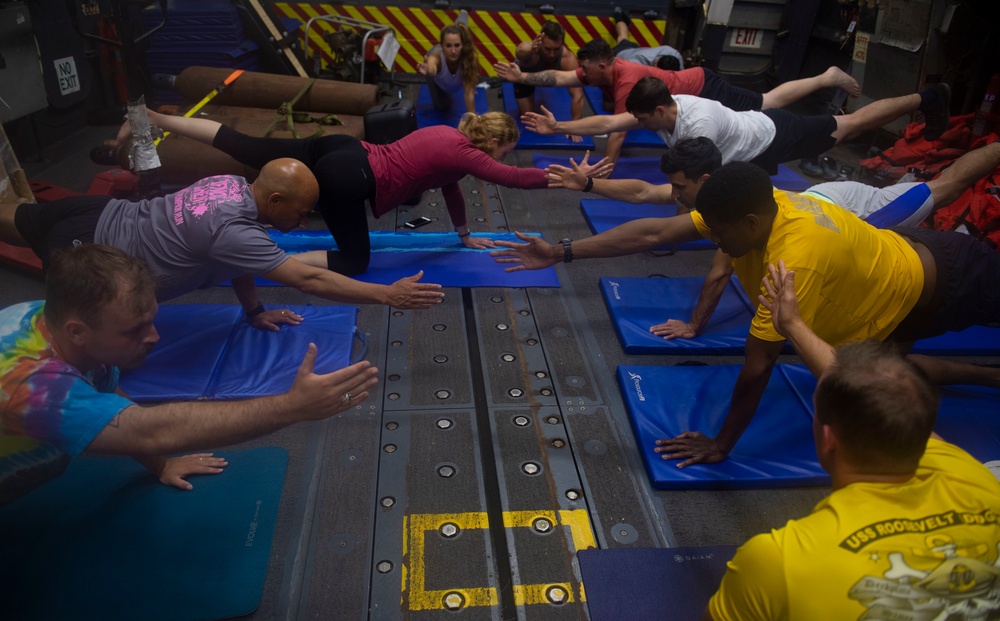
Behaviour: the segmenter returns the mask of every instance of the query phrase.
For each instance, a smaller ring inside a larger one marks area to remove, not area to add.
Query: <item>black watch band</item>
[[[260,302],[255,308],[249,311],[245,311],[246,319],[251,320],[257,316],[265,312],[266,310],[265,306]]]
[[[591,192],[594,184],[594,181],[593,177],[588,175],[587,178],[587,182],[585,186],[582,190],[582,192],[587,193]]]
[[[572,240],[568,238],[565,238],[559,241],[562,245],[564,251],[563,262],[566,263],[572,262],[573,258],[572,244]]]

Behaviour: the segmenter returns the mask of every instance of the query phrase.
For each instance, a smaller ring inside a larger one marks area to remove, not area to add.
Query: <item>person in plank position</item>
[[[565,32],[562,26],[554,21],[546,21],[542,26],[539,33],[532,41],[520,43],[515,50],[515,59],[521,71],[525,73],[534,73],[547,70],[574,71],[580,66],[577,60],[564,44]],[[514,95],[521,115],[536,111],[535,86],[514,83]],[[582,117],[584,102],[582,87],[567,87],[571,100],[570,115],[571,119],[578,119]],[[583,139],[579,136],[566,136],[576,143]]]

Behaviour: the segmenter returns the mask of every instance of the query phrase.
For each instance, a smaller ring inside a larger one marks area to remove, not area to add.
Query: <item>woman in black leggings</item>
[[[342,134],[303,139],[256,138],[244,135],[215,121],[164,115],[149,112],[150,122],[162,128],[214,146],[244,164],[258,169],[272,159],[283,157],[296,158],[310,167],[319,182],[320,196],[317,206],[337,244],[339,250],[327,252],[325,258],[318,258],[314,252],[296,256],[304,262],[349,275],[364,272],[368,267],[370,256],[366,203],[377,219],[408,199],[432,188],[441,188],[454,227],[464,245],[473,248],[493,248],[492,240],[472,237],[466,224],[465,203],[457,182],[468,174],[507,187],[530,189],[550,187],[544,170],[511,166],[500,163],[515,146],[519,135],[514,120],[504,113],[465,114],[458,128],[439,126],[423,128],[389,145],[373,145]],[[605,160],[589,166],[584,158],[582,170],[591,176],[604,176],[612,167]],[[127,138],[127,128],[123,127],[118,139]]]

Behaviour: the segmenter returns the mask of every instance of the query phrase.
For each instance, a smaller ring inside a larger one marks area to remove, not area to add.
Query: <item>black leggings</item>
[[[375,202],[375,178],[368,161],[368,153],[359,140],[348,135],[332,135],[315,138],[298,139],[258,138],[245,135],[222,125],[212,145],[244,164],[259,169],[271,160],[284,157],[297,159],[309,167],[317,178],[320,192],[317,206],[340,250],[327,252],[328,269],[346,275],[360,274],[368,269],[370,258],[370,246],[366,202]]]

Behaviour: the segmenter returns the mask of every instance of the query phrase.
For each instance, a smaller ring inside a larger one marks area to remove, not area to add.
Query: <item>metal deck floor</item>
[[[558,265],[561,289],[448,289],[445,303],[427,311],[398,311],[383,307],[363,307],[357,323],[368,339],[368,359],[381,370],[379,385],[367,403],[328,421],[293,426],[251,444],[284,446],[291,455],[263,598],[252,619],[441,619],[445,618],[547,620],[588,618],[574,552],[581,547],[651,547],[738,544],[757,533],[804,514],[829,491],[824,488],[740,491],[668,492],[651,490],[613,374],[618,364],[677,364],[682,358],[625,356],[619,346],[598,289],[598,276],[704,276],[712,252],[693,251],[660,258],[644,255]],[[564,190],[514,191],[469,178],[462,182],[472,230],[539,230],[547,240],[591,235],[578,207],[581,194]],[[440,193],[428,192],[419,207],[403,207],[370,224],[373,230],[392,230],[418,213],[438,219],[426,231],[450,229]],[[44,296],[40,283],[3,270],[0,306]],[[57,183],[60,172],[78,176],[82,165],[66,147],[67,159],[44,165],[25,163],[29,173]],[[286,288],[262,288],[260,297],[266,305],[326,303]],[[220,288],[189,293],[173,303],[237,303],[230,289]],[[507,162],[529,167],[531,152],[514,151]],[[738,363],[739,358],[705,358],[708,364]],[[95,130],[87,130],[83,154],[92,146]],[[317,217],[309,226],[323,228]]]

